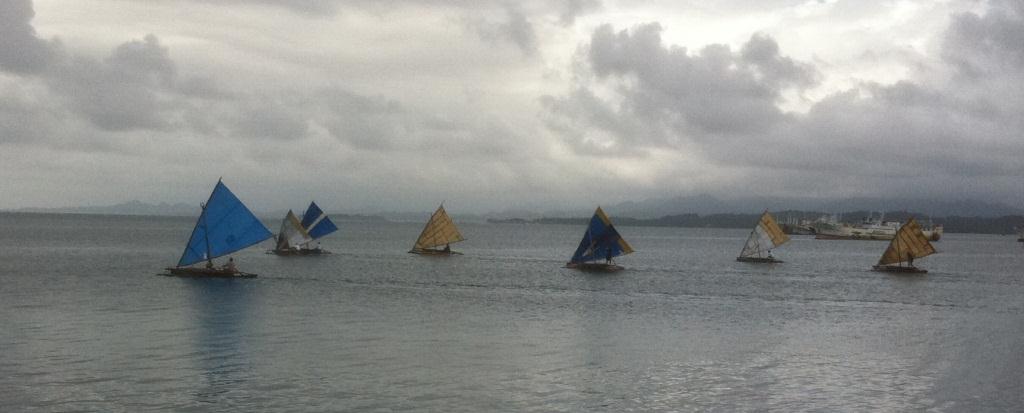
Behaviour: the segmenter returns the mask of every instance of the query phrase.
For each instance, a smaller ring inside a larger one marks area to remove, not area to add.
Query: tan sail
[[[313,240],[305,228],[301,224],[297,217],[290,209],[282,223],[281,229],[278,235],[276,249],[280,250],[284,250],[298,246]]]
[[[442,204],[432,215],[416,242],[413,250],[423,250],[446,245],[464,240],[451,218],[447,214]]]
[[[908,257],[919,258],[927,256],[937,252],[925,236],[916,220],[910,218],[898,231],[879,261],[878,265],[894,264],[908,261]]]
[[[768,211],[765,211],[761,217],[758,223],[752,231],[741,253],[741,257],[763,256],[768,250],[788,242],[790,238],[782,230]]]

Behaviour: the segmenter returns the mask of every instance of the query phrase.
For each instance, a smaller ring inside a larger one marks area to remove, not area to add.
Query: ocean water
[[[936,246],[940,253],[917,261],[931,272],[923,276],[895,276],[868,271],[887,244],[879,241],[824,241],[798,236],[774,253],[787,263],[767,266],[734,262],[748,230],[619,227],[638,253],[617,260],[629,270],[615,274],[587,274],[561,268],[579,242],[583,227],[551,225],[461,224],[467,242],[452,246],[466,255],[444,258],[406,254],[421,228],[421,223],[339,222],[340,231],[322,241],[334,255],[315,257],[280,257],[264,254],[269,242],[233,255],[241,269],[261,275],[249,280],[195,280],[154,275],[178,260],[193,224],[192,218],[0,214],[0,411],[464,411],[1024,411],[1024,248],[1010,236],[947,234]]]

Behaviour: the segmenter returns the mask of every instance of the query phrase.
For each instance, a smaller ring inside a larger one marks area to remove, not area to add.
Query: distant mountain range
[[[812,211],[824,213],[840,213],[852,211],[910,211],[934,217],[958,216],[965,217],[995,217],[1011,215],[1024,215],[1024,209],[1011,207],[1006,205],[972,200],[889,199],[881,198],[853,198],[838,200],[830,200],[791,198],[775,198],[755,197],[725,200],[708,195],[692,196],[619,203],[604,207],[608,212],[617,216],[640,218],[657,218],[666,216],[693,213],[702,215],[730,213],[737,214],[757,213],[766,209],[770,211]]]
[[[163,216],[192,216],[197,215],[200,205],[180,203],[170,204],[166,203],[152,204],[134,200],[127,202],[105,206],[90,206],[43,208],[24,208],[13,210],[13,212],[58,213],[111,215],[140,215]]]
[[[996,217],[1014,215],[1024,215],[1024,210],[1001,204],[971,200],[953,200],[854,198],[835,200],[825,200],[806,198],[777,198],[753,197],[723,200],[707,194],[624,202],[602,206],[612,217],[627,217],[641,219],[650,219],[683,214],[747,214],[758,213],[766,209],[772,211],[803,211],[823,213],[841,213],[853,211],[908,211],[933,217]],[[199,205],[180,203],[170,204],[166,203],[152,204],[134,200],[114,205],[53,208],[21,208],[13,212],[66,213],[120,215],[193,216],[198,214]],[[588,217],[593,211],[592,206],[583,209],[539,212],[520,210],[475,214],[456,211],[448,211],[454,216],[467,221],[483,221],[489,219],[522,219]],[[424,211],[420,213],[398,212],[384,212],[350,215],[333,212],[327,207],[329,214],[336,217],[360,220],[371,219],[386,219],[398,221],[423,221],[433,211]],[[271,217],[283,216],[286,211],[256,211],[257,215]]]

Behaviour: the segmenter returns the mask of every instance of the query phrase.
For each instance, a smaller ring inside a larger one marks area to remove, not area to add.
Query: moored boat
[[[228,277],[249,278],[256,277],[256,274],[241,272],[235,266],[234,259],[230,257],[226,264],[219,267],[214,265],[213,259],[238,251],[272,237],[271,233],[233,193],[219,180],[206,203],[200,205],[202,210],[179,262],[175,267],[166,267],[167,275],[190,277]],[[192,265],[206,260],[206,266],[196,268]]]
[[[568,268],[589,271],[613,272],[622,270],[625,268],[614,263],[613,258],[635,252],[633,249],[617,231],[609,218],[599,206],[591,219],[580,243],[569,262],[564,267]]]
[[[901,225],[899,221],[886,221],[881,218],[870,217],[857,224],[848,224],[844,223],[828,226],[821,226],[815,230],[815,239],[834,240],[892,240]],[[930,224],[926,227],[922,227],[922,234],[931,241],[939,241],[943,234],[943,226]]]

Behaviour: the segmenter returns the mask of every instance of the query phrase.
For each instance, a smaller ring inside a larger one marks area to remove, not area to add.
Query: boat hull
[[[420,255],[437,256],[444,256],[459,255],[463,255],[462,253],[454,251],[450,251],[427,249],[414,249],[407,252]]]
[[[570,262],[565,265],[565,268],[574,269],[591,272],[616,272],[624,270],[625,268],[616,264],[598,263],[574,263]]]
[[[916,266],[905,266],[883,265],[876,265],[872,267],[872,271],[883,272],[897,273],[914,274],[923,274],[928,272],[927,270],[915,267]]]
[[[783,263],[783,261],[776,259],[772,257],[737,257],[736,261],[740,262],[757,263]]]
[[[172,276],[198,278],[255,278],[258,274],[246,273],[236,270],[217,268],[178,267],[166,267],[167,274],[160,274],[167,276]]]
[[[881,230],[873,230],[869,231],[848,227],[842,227],[837,229],[824,229],[820,230],[815,233],[815,239],[828,240],[874,240],[887,241],[892,240],[895,236],[895,231]],[[922,232],[929,241],[938,241],[942,238],[943,231],[940,226],[930,230],[922,230]]]
[[[314,249],[296,249],[274,250],[270,250],[266,252],[269,254],[273,254],[281,256],[307,256],[326,255],[331,254],[331,252],[320,248]]]

